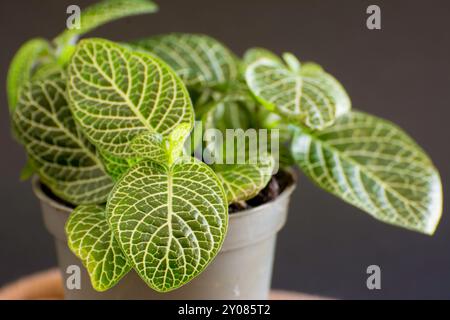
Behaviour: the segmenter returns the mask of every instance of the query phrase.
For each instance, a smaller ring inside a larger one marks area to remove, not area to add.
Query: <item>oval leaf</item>
[[[177,73],[183,80],[188,87],[213,87],[223,85],[235,79],[238,73],[238,69],[235,57],[224,45],[209,36],[197,34],[185,34],[173,33],[175,34],[161,35],[139,41],[134,44],[155,54],[168,63]]]
[[[391,123],[376,117],[357,112],[353,112],[339,118],[334,126],[322,132],[310,133],[302,131],[294,138],[292,149],[295,158],[305,174],[321,187],[382,221],[429,234],[433,233],[440,219],[442,208],[442,188],[439,176],[430,159],[407,134]]]
[[[30,40],[23,44],[14,57],[10,65],[7,76],[7,84],[8,102],[11,114],[13,113],[20,95],[20,90],[31,78],[34,69],[41,57],[50,51],[50,45],[46,40],[37,38]]]
[[[193,124],[193,110],[189,95],[184,85],[178,77],[165,63],[145,53],[132,51],[108,41],[99,39],[89,39],[80,42],[69,66],[69,72],[68,91],[74,116],[83,129],[89,139],[101,150],[113,156],[122,157],[129,156],[127,147],[133,138],[143,132],[159,133],[166,138],[179,124],[186,124],[191,128]]]
[[[281,67],[283,65],[283,61],[276,55],[272,52],[268,50],[263,48],[255,47],[256,48],[251,48],[246,51],[244,55],[243,60],[244,66],[247,66],[258,60],[262,58],[266,58],[278,63],[279,63]]]
[[[74,204],[93,203],[100,203],[105,202],[109,192],[112,188],[113,183],[111,179],[105,172],[102,164],[97,157],[94,148],[80,133],[72,117],[66,98],[66,80],[63,72],[52,74],[49,78],[31,82],[24,87],[13,118],[14,127],[19,139],[25,147],[29,157],[43,182],[58,196],[65,200]]]
[[[326,72],[319,72],[317,68],[305,68],[305,72],[292,54],[286,54],[290,68],[280,63],[280,61],[264,56],[252,63],[246,68],[245,75],[246,80],[249,87],[259,102],[271,111],[275,111],[284,116],[292,120],[301,122],[311,128],[319,130],[331,125],[337,116],[347,112],[350,108],[350,101],[343,88],[336,79]]]
[[[132,262],[135,269],[145,282],[155,290],[163,292],[178,288],[198,275],[208,265],[218,252],[226,234],[228,218],[226,196],[220,183],[212,170],[205,164],[193,158],[181,158],[170,167],[150,161],[141,161],[119,180],[111,194],[107,207],[108,218],[116,237],[128,258]]]
[[[104,291],[114,286],[131,269],[131,265],[127,261],[118,243],[115,239],[106,219],[105,209],[99,206],[91,205],[80,205],[71,214],[66,224],[66,232],[68,239],[68,245],[72,252],[81,259],[89,274],[93,288],[98,291]]]
[[[274,167],[274,160],[269,156],[266,163],[262,162],[253,164],[249,163],[243,164],[228,164],[214,165],[213,169],[222,183],[227,195],[228,203],[236,203],[236,202],[248,200],[256,196],[267,184],[272,176],[272,172]]]

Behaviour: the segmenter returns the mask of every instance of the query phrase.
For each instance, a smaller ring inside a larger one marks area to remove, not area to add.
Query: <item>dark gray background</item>
[[[278,52],[291,51],[303,60],[315,60],[344,83],[352,99],[354,107],[389,119],[399,124],[427,150],[440,170],[444,186],[444,198],[448,198],[447,182],[449,177],[450,57],[450,1],[392,1],[328,1],[278,1],[260,0],[254,1],[160,0],[160,13],[122,20],[101,28],[91,34],[117,40],[123,40],[172,31],[207,33],[218,38],[240,55],[247,47],[262,46]],[[288,223],[279,236],[273,280],[274,287],[345,298],[450,298],[450,220],[445,204],[443,217],[435,235],[430,237],[383,224],[315,187],[302,176],[292,202]],[[11,139],[5,91],[0,89],[1,112],[0,155],[1,180],[0,239],[0,285],[21,276],[56,264],[52,240],[43,227],[37,201],[32,194],[29,182],[19,182],[18,176],[25,159],[22,149]],[[0,2],[0,61],[1,87],[5,89],[5,79],[9,61],[22,42],[36,36],[51,38],[64,28],[67,5],[77,3],[83,8],[92,1],[15,0]],[[369,4],[379,4],[382,10],[382,31],[370,31],[365,27],[366,9]],[[380,265],[382,272],[382,291],[369,291],[366,287],[366,267],[371,264]]]

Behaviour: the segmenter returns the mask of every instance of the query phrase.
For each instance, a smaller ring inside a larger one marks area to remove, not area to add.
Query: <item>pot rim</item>
[[[298,181],[298,175],[295,171],[291,169],[287,169],[285,173],[289,174],[292,179],[291,183],[284,189],[280,195],[274,199],[258,206],[248,209],[233,213],[228,215],[230,220],[231,219],[235,220],[246,217],[250,215],[257,214],[265,209],[272,204],[290,196],[295,189],[297,185]],[[64,204],[53,199],[46,194],[42,188],[42,182],[38,175],[33,175],[32,179],[32,188],[34,193],[37,197],[41,201],[45,202],[51,206],[65,212],[70,213],[74,210],[73,209]]]
[[[43,183],[39,177],[39,176],[35,174],[32,178],[31,181],[32,185],[32,189],[34,193],[40,201],[42,201],[50,205],[50,206],[65,212],[69,213],[74,210],[73,209],[64,204],[53,199],[46,194],[42,188]]]

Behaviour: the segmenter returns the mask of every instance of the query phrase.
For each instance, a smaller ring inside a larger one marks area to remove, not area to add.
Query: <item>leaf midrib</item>
[[[121,89],[117,87],[112,79],[105,73],[103,71],[100,67],[95,59],[88,50],[84,51],[88,54],[99,73],[109,82],[111,86],[125,101],[125,102],[130,108],[136,116],[145,126],[150,132],[154,132],[153,128],[147,120],[141,113],[137,108],[137,107]],[[129,70],[128,66],[126,70]],[[141,93],[141,98],[142,96],[142,91]],[[130,80],[131,82],[131,78],[129,78]]]
[[[314,141],[325,146],[334,153],[339,155],[343,160],[347,161],[353,165],[358,168],[359,172],[367,176],[381,185],[383,189],[393,194],[409,206],[410,206],[412,202],[399,193],[397,190],[393,189],[388,185],[387,185],[374,173],[369,170],[365,170],[368,168],[363,166],[352,158],[345,155],[345,153],[340,151],[326,143],[326,141],[320,140],[313,134],[302,133],[309,135],[312,139]],[[427,209],[422,204],[418,203],[423,209]]]

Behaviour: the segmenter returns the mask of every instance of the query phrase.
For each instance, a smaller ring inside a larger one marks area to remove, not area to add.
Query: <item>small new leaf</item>
[[[163,137],[161,134],[149,132],[144,132],[135,137],[130,143],[126,151],[126,157],[119,157],[111,155],[105,152],[101,152],[100,155],[107,171],[116,181],[134,165],[141,160],[150,160],[170,166],[174,161],[183,155],[184,142],[188,136],[191,129],[189,124],[182,124],[177,127],[171,132],[167,138]]]
[[[170,291],[183,285],[202,272],[218,252],[222,244],[227,230],[228,212],[226,196],[219,180],[207,165],[193,158],[180,158],[171,167],[152,161],[141,161],[120,179],[112,192],[107,205],[107,214],[116,238],[136,271],[149,286],[160,292]]]
[[[293,156],[305,174],[321,187],[382,221],[429,234],[433,233],[440,219],[442,208],[442,188],[439,174],[428,157],[409,136],[396,126],[385,120],[359,112],[351,112],[339,118],[334,126],[323,131],[314,133],[303,131],[298,132],[292,143]]]
[[[169,164],[169,157],[165,138],[159,134],[148,132],[144,132],[132,140],[130,144],[130,147],[133,153],[132,159],[137,159],[137,161],[144,159],[148,159],[160,163],[165,164]]]
[[[115,239],[107,221],[104,208],[100,206],[90,205],[80,205],[71,214],[66,224],[66,232],[68,239],[68,245],[74,254],[79,257],[86,268],[89,274],[93,288],[98,291],[104,291],[112,287],[119,282],[120,279],[129,272],[131,266],[127,261],[118,243]]]

